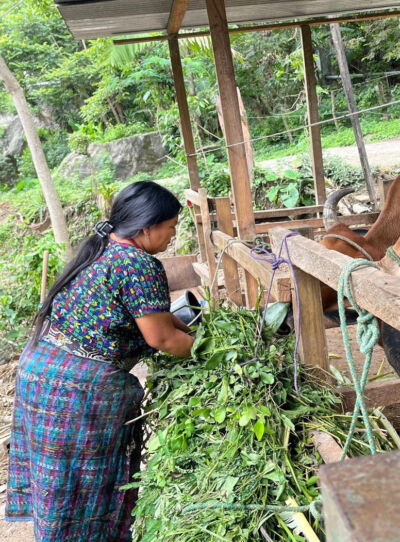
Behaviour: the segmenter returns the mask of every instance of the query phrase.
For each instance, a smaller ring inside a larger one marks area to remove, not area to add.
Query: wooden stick
[[[40,300],[40,304],[41,302],[42,304],[46,297],[47,276],[48,272],[49,251],[45,250],[43,254],[43,261],[42,272],[41,285]]]

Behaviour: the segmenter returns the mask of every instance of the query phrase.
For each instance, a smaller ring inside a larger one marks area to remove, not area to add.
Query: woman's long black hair
[[[154,182],[150,181],[141,181],[129,185],[120,192],[114,200],[109,221],[113,232],[121,238],[134,239],[143,229],[173,218],[178,215],[182,208],[180,202],[170,191]],[[46,318],[51,313],[53,300],[58,293],[85,268],[100,257],[108,244],[108,235],[101,236],[96,232],[81,244],[75,257],[67,265],[59,277],[55,281],[41,307],[35,317],[35,328],[32,341],[37,342]]]

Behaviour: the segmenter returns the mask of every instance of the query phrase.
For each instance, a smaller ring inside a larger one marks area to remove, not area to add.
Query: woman
[[[190,329],[171,313],[168,287],[163,265],[152,255],[165,250],[174,233],[181,204],[171,192],[153,182],[138,182],[128,186],[116,197],[109,220],[95,226],[94,234],[83,243],[77,255],[53,285],[38,314],[34,335],[22,354],[17,375],[6,511],[6,519],[13,521],[34,520],[35,538],[39,542],[61,541],[109,542],[130,540],[131,513],[136,495],[133,490],[121,491],[120,487],[129,482],[141,462],[134,425],[123,425],[137,413],[143,394],[139,381],[129,372],[139,359],[157,349],[181,357],[188,357],[194,339],[186,334]]]

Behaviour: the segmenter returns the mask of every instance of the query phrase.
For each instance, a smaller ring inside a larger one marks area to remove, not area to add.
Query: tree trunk
[[[24,92],[15,77],[10,71],[2,56],[0,54],[0,78],[4,83],[7,90],[10,94],[12,98],[25,133],[27,141],[38,178],[40,182],[49,213],[55,239],[57,243],[63,243],[65,246],[65,255],[68,260],[72,256],[72,252],[65,217],[55,187],[32,116],[25,98]]]

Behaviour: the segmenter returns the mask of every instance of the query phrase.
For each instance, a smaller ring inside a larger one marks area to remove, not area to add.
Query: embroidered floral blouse
[[[45,332],[45,339],[77,355],[97,359],[114,364],[120,368],[130,370],[140,358],[153,352],[152,348],[147,345],[136,324],[135,319],[149,313],[166,312],[170,311],[170,301],[169,290],[165,271],[160,261],[136,246],[118,242],[111,239],[101,257],[78,274],[76,278],[55,297],[50,318],[50,329]]]

